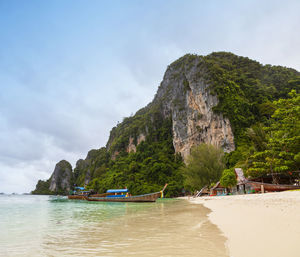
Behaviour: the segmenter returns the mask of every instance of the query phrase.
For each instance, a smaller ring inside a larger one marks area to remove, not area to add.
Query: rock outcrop
[[[97,150],[95,149],[90,150],[87,155],[85,159],[79,159],[76,163],[76,165],[74,169],[74,181],[81,185],[87,185],[91,181],[95,171],[95,167],[100,163],[105,163],[109,158],[108,156],[105,148],[101,148]]]
[[[160,86],[152,102],[146,107],[141,110],[134,116],[126,119],[111,131],[111,135],[107,144],[107,148],[112,150],[113,159],[115,159],[118,153],[125,148],[127,152],[136,152],[136,149],[140,142],[145,141],[148,134],[147,122],[153,123],[150,126],[156,126],[152,116],[148,114],[158,109],[164,119],[172,119],[172,129],[173,145],[176,153],[180,153],[185,162],[192,146],[202,143],[211,144],[222,148],[226,152],[232,152],[235,148],[233,131],[229,119],[224,117],[221,113],[214,112],[213,109],[219,102],[216,94],[212,94],[210,87],[206,65],[201,56],[186,55],[170,65],[166,71]],[[149,121],[142,121],[139,116],[142,116]],[[133,123],[144,124],[137,126]],[[114,147],[119,143],[119,147]],[[123,135],[127,133],[127,137]]]
[[[82,160],[84,159],[79,159],[76,163],[76,165],[74,169],[74,172],[75,180],[80,174],[84,174],[84,183],[85,185],[89,183],[91,176],[89,167],[90,165],[90,160],[88,159]]]
[[[132,152],[136,152],[136,147],[142,142],[146,140],[146,136],[142,133],[137,137],[136,144],[134,142],[134,138],[130,136],[129,141],[129,143],[126,150],[127,150],[128,153]],[[117,156],[116,152],[115,154],[115,158]]]
[[[62,160],[56,164],[55,168],[50,178],[50,183],[49,190],[53,192],[66,192],[70,190],[72,186],[73,176],[72,167],[70,163],[64,160]]]
[[[213,112],[213,108],[218,104],[218,98],[210,92],[210,85],[205,81],[206,72],[204,68],[201,68],[201,58],[190,58],[190,56],[186,56],[180,61],[179,65],[173,64],[168,67],[154,100],[153,103],[162,103],[162,111],[165,117],[171,116],[173,129],[173,143],[176,153],[180,153],[185,160],[189,154],[192,146],[202,143],[209,143],[223,148],[227,153],[235,149],[233,132],[229,120],[222,115]]]

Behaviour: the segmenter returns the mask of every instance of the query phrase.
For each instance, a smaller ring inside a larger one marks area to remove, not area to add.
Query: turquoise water
[[[0,256],[219,256],[227,256],[224,238],[217,227],[209,222],[207,216],[209,210],[200,205],[193,205],[184,200],[160,199],[155,203],[115,203],[91,202],[46,196],[16,195],[0,195]]]

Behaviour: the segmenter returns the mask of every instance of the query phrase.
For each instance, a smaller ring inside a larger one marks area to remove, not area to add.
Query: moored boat
[[[83,187],[75,187],[75,190],[70,192],[69,196],[68,194],[68,199],[75,200],[86,200],[86,196],[87,198],[92,192],[92,190],[88,191]]]
[[[86,197],[86,200],[91,201],[112,202],[155,202],[158,198],[163,196],[164,191],[167,186],[167,183],[161,191],[148,194],[138,195],[134,196],[130,196],[129,193],[128,189],[113,189],[107,190],[106,194],[109,194],[105,196],[92,196]]]
[[[250,180],[245,178],[243,171],[241,168],[235,168],[235,171],[237,179],[238,185],[239,187],[243,187],[243,191],[260,192],[278,192],[283,191],[300,189],[300,185],[296,185],[294,180],[294,184],[287,184],[283,183],[277,184],[268,183]],[[271,173],[269,176],[269,181],[270,179],[270,175],[272,175]],[[268,178],[266,175],[264,179]]]
[[[246,184],[250,185],[253,189],[254,190],[257,192],[257,191],[261,191],[262,185],[264,189],[264,190],[269,192],[284,191],[291,190],[300,189],[300,186],[298,185],[277,184],[275,184],[266,183],[251,181],[247,180]]]
[[[84,195],[68,195],[68,199],[75,200],[85,200],[86,198],[86,196]]]

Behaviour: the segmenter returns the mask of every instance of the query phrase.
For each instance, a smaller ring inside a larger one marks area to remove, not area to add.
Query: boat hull
[[[68,199],[75,200],[86,200],[86,196],[82,195],[68,195]]]
[[[161,192],[158,192],[149,194],[133,196],[125,197],[87,197],[86,200],[91,201],[111,202],[154,202],[161,196]]]
[[[252,181],[248,181],[247,184],[251,185],[254,190],[257,191],[261,191],[261,186],[263,186],[265,191],[271,192],[280,191],[284,191],[291,190],[300,189],[300,186],[294,185],[273,184],[257,182]]]

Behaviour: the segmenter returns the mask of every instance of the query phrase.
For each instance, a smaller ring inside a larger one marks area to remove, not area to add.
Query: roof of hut
[[[237,184],[242,183],[246,181],[246,178],[245,178],[243,170],[240,168],[235,168],[234,170],[236,174],[237,178],[237,183],[239,183]]]
[[[220,181],[218,181],[214,187],[213,186],[212,190],[217,190],[215,189],[222,188],[223,189],[225,187],[221,186]]]

